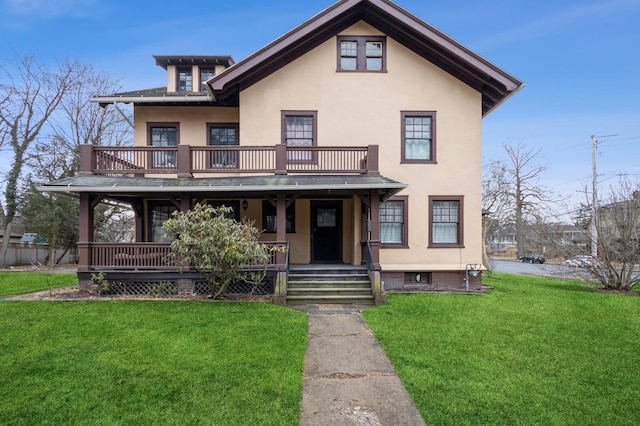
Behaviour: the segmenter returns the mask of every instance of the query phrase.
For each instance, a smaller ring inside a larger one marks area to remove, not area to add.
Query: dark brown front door
[[[342,262],[342,201],[311,201],[311,258],[313,262]]]

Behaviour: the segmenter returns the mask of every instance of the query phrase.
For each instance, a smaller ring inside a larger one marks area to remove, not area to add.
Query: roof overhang
[[[515,78],[435,28],[388,0],[341,0],[251,55],[230,67],[207,82],[214,96],[223,103],[237,104],[239,92],[261,80],[357,22],[364,21],[465,83],[482,94],[482,114],[487,114],[514,93],[524,87],[524,83]]]
[[[210,106],[215,102],[215,98],[209,94],[169,94],[157,96],[141,95],[122,94],[118,94],[103,96],[98,96],[89,100],[95,102],[102,106],[118,103],[145,105],[143,104],[156,105],[176,104],[205,105]]]
[[[379,175],[364,174],[360,175],[281,175],[199,178],[156,178],[91,175],[81,175],[42,185],[36,188],[40,191],[68,194],[96,193],[117,198],[185,194],[183,193],[216,195],[231,194],[238,196],[257,196],[282,192],[309,195],[349,195],[374,191],[380,194],[383,199],[387,199],[408,186],[408,185]]]

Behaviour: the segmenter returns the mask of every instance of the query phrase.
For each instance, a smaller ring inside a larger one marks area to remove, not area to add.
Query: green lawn
[[[86,424],[169,425],[201,424],[224,425],[297,425],[299,421],[304,353],[306,348],[306,316],[302,313],[265,303],[226,303],[195,301],[140,301],[0,302],[0,425]]]
[[[390,294],[387,305],[365,312],[364,316],[387,353],[427,424],[474,425],[506,425],[525,424],[550,425],[640,425],[640,297],[589,291],[580,283],[533,277],[494,274],[494,278],[485,278],[484,282],[495,287],[488,295],[432,294]]]
[[[73,285],[78,283],[77,276],[75,273],[53,273],[31,272],[0,272],[0,296],[5,295],[18,294],[42,290],[50,288]]]

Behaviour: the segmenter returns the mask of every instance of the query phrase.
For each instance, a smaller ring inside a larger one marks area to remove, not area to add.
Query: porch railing
[[[354,147],[330,147],[326,146],[292,147],[280,144],[273,146],[194,146],[186,145],[155,147],[146,146],[126,147],[115,147],[84,145],[80,147],[81,172],[94,174],[115,175],[172,174],[184,175],[220,173],[273,173],[277,174],[298,173],[347,173],[360,174],[378,172],[378,145]]]
[[[178,270],[185,266],[178,260],[169,255],[172,251],[169,243],[136,242],[132,243],[95,243],[88,243],[90,264],[86,266],[91,270]],[[277,250],[270,250],[271,247],[281,247],[288,248],[287,242],[263,242],[267,246],[269,258],[267,267],[271,269],[280,269],[286,265],[279,265],[277,261]],[[245,265],[250,267],[255,265]]]

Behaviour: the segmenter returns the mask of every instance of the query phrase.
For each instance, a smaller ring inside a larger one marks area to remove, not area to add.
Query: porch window
[[[383,247],[408,247],[407,234],[407,199],[406,195],[401,197],[395,197],[387,201],[380,204],[379,212],[380,222],[380,239]]]
[[[435,163],[435,111],[404,111],[401,113],[402,129],[402,163]]]
[[[431,231],[429,245],[431,247],[463,247],[463,233],[462,210],[463,196],[457,196],[447,197],[439,196],[433,196],[429,198],[430,214],[429,218]]]
[[[203,92],[207,92],[207,87],[206,82],[210,79],[215,76],[215,69],[204,68],[200,70],[200,85],[201,83],[200,91]]]
[[[177,146],[179,142],[179,123],[148,123],[148,145],[155,147],[170,147]],[[173,168],[177,167],[177,151],[173,148],[172,150],[162,151],[154,151],[152,157],[152,168]]]
[[[277,208],[270,201],[264,200],[262,203],[262,221],[264,232],[269,233],[275,233],[277,230]],[[286,209],[286,233],[295,233],[295,200]]]
[[[235,146],[239,145],[238,132],[239,128],[237,123],[231,123],[223,124],[208,124],[208,139],[207,144],[211,146],[223,147],[226,146]],[[227,168],[238,168],[238,152],[233,150],[218,151],[211,152],[210,159],[210,168],[214,169]]]
[[[348,71],[365,72],[386,71],[386,41],[385,37],[373,36],[338,36],[337,67],[338,71]]]
[[[149,233],[151,242],[169,242],[163,229],[162,225],[166,220],[170,218],[172,213],[178,209],[173,203],[166,201],[149,202],[150,219],[149,223],[150,227]]]
[[[282,111],[282,143],[288,146],[294,147],[317,146],[317,111]],[[315,161],[315,156],[313,151],[288,151],[287,156],[288,162],[297,163],[311,162]]]
[[[177,86],[179,92],[193,92],[193,84],[192,67],[185,68],[181,68],[177,69],[178,73],[177,79],[178,78]]]

